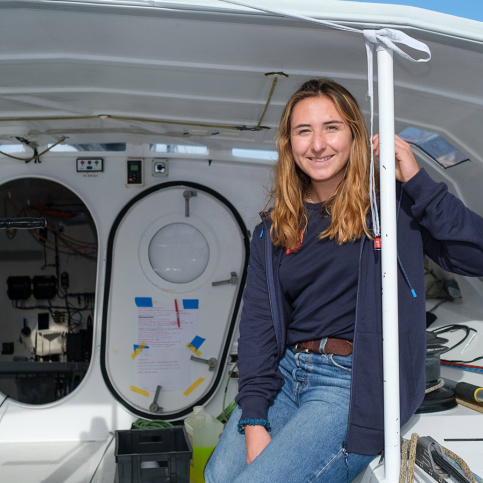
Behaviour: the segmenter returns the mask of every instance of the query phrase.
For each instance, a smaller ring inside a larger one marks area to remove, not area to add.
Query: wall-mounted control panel
[[[152,160],[152,176],[160,177],[164,177],[168,176],[169,163],[168,159],[156,158]]]
[[[103,158],[76,158],[76,172],[103,172]]]
[[[129,186],[143,186],[144,182],[143,167],[143,158],[138,158],[136,159],[127,159],[127,175],[126,184],[129,188]]]

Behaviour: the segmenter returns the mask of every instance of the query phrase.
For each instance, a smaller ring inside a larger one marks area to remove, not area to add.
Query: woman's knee
[[[236,425],[239,419],[239,411],[234,412],[223,433],[218,444],[207,462],[204,473],[206,482],[211,483],[226,483],[232,481],[246,466],[246,459],[245,440],[244,435],[238,433]]]
[[[213,466],[212,462],[213,458],[213,452],[212,454],[208,460],[204,470],[204,478],[206,483],[215,483],[216,480],[214,480],[213,475],[213,469],[212,471]]]
[[[216,447],[206,465],[204,472],[205,483],[227,483],[233,481],[246,465],[244,461],[240,461],[239,455],[234,452],[230,455],[231,451],[223,451],[227,448],[220,447],[221,448]]]
[[[223,478],[225,473],[223,462],[223,458],[218,458],[218,454],[215,448],[207,462],[204,471],[204,478],[206,483],[217,483],[223,481],[221,478]]]

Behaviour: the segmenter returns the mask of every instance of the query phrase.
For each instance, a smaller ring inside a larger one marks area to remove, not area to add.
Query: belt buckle
[[[299,343],[296,343],[293,350],[297,353],[307,353],[307,354],[311,352],[310,349],[299,347]]]

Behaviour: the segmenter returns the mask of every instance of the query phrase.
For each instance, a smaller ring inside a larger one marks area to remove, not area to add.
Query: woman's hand
[[[271,440],[271,437],[267,430],[263,426],[257,425],[249,426],[251,425],[245,425],[246,454],[247,452],[247,464],[249,465],[263,450],[268,444]]]
[[[395,136],[395,160],[396,178],[402,182],[408,182],[420,169],[416,161],[409,144],[396,135]],[[378,156],[380,155],[379,134],[373,136],[374,155]]]

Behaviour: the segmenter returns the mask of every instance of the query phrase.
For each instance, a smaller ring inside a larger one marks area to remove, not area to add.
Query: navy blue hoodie
[[[411,180],[403,184],[397,183],[397,195],[400,202],[398,221],[398,254],[408,278],[417,296],[413,296],[403,273],[399,269],[398,282],[400,372],[400,409],[401,425],[405,424],[418,408],[424,398],[425,384],[426,326],[424,269],[424,255],[427,255],[445,270],[468,276],[483,276],[483,219],[463,205],[461,201],[450,193],[444,183],[435,183],[422,168]],[[242,407],[242,418],[267,419],[267,411],[283,384],[283,378],[277,366],[285,351],[286,331],[291,319],[291,307],[286,301],[279,282],[278,269],[284,248],[270,243],[270,214],[262,214],[262,222],[255,228],[251,244],[247,281],[240,325],[239,352],[239,392],[235,400]],[[371,455],[379,453],[384,445],[382,347],[381,270],[380,251],[374,250],[372,241],[363,236],[360,242],[360,251],[350,406],[346,445],[349,452]]]

